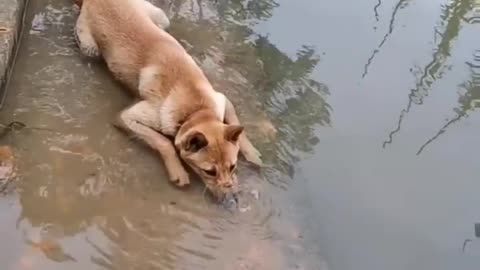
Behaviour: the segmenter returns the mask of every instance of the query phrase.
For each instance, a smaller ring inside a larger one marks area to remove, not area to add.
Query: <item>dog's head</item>
[[[185,132],[179,132],[175,140],[175,145],[182,159],[198,174],[217,200],[221,200],[228,196],[233,195],[238,192],[238,184],[235,172],[236,171],[239,148],[239,137],[245,129],[241,126],[235,125],[228,125],[216,120],[209,120],[209,121],[192,124]]]

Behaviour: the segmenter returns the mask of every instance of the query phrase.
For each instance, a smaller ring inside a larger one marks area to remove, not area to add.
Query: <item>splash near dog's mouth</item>
[[[228,210],[231,211],[238,209],[239,201],[238,193],[231,193],[227,194],[222,198],[219,200],[220,204]]]

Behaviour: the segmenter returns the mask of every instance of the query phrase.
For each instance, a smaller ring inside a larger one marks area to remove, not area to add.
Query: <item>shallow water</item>
[[[199,182],[186,190],[179,190],[168,184],[161,160],[156,154],[112,127],[111,123],[119,111],[130,103],[130,98],[112,79],[102,64],[80,56],[74,42],[72,28],[77,13],[69,0],[38,0],[30,2],[26,26],[5,106],[0,117],[1,122],[22,121],[26,126],[1,138],[3,144],[11,145],[15,151],[18,169],[15,192],[0,198],[0,231],[3,245],[0,262],[4,269],[203,269],[380,269],[477,269],[480,264],[480,240],[475,239],[474,224],[480,220],[477,180],[480,125],[480,48],[478,43],[480,3],[474,0],[438,1],[358,1],[280,0],[158,1],[172,19],[171,33],[180,40],[202,66],[216,88],[225,92],[235,103],[242,119],[270,167],[258,172],[241,165],[240,176],[243,192],[244,211],[233,213],[212,203]]]

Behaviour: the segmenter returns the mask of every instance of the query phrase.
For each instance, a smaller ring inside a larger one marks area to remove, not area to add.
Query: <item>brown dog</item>
[[[238,190],[235,172],[239,150],[249,162],[261,165],[260,155],[244,133],[232,104],[223,94],[215,91],[200,68],[193,59],[175,39],[163,29],[169,26],[169,21],[164,12],[145,0],[76,0],[81,10],[75,29],[78,45],[83,54],[92,57],[103,57],[113,75],[139,97],[139,101],[121,112],[119,116],[119,126],[137,136],[161,154],[171,181],[180,186],[189,185],[189,177],[177,154],[200,176],[209,190],[219,199]],[[173,145],[168,136],[175,137]]]

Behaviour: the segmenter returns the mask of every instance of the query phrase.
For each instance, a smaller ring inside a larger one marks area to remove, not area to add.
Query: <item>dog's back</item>
[[[141,5],[143,1],[135,0],[78,0],[82,8],[82,12],[86,12],[92,34],[99,47],[101,53],[115,77],[135,91],[138,87],[139,72],[142,68],[152,65],[160,66],[161,86],[157,87],[155,95],[166,96],[171,89],[179,88],[178,84],[182,84],[182,88],[189,88],[191,92],[196,85],[207,81],[202,72],[180,44],[169,34],[155,25]]]

